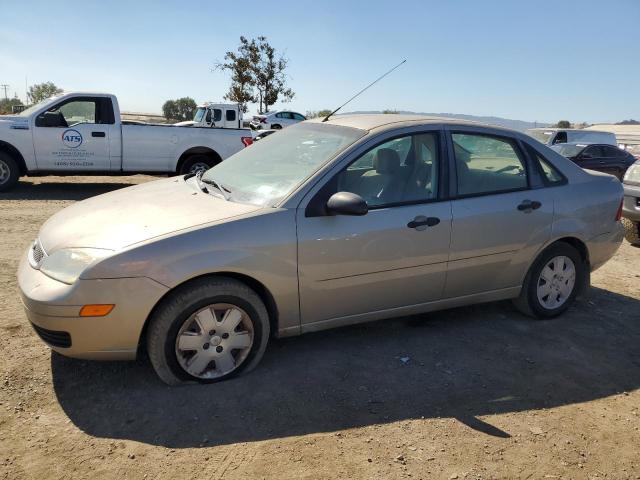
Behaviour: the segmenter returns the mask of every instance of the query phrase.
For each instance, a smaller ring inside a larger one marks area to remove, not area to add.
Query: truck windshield
[[[365,131],[357,129],[317,123],[300,123],[263,139],[255,144],[242,150],[204,173],[202,181],[213,180],[227,189],[229,200],[263,206],[274,206],[332,158],[364,135]]]
[[[200,107],[196,110],[193,121],[197,123],[200,123],[203,119],[206,112],[206,108]]]
[[[553,131],[535,130],[531,129],[533,130],[527,130],[526,133],[540,142],[544,144],[548,144],[551,138],[555,132]]]

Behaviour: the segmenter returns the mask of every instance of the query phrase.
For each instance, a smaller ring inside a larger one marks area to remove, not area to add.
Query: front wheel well
[[[17,163],[20,170],[20,175],[24,175],[27,173],[27,169],[26,164],[24,158],[17,148],[10,144],[4,141],[0,141],[0,152],[3,152],[11,156]]]
[[[277,335],[278,319],[278,313],[276,304],[273,296],[263,283],[249,276],[235,272],[218,272],[207,274],[192,278],[181,283],[175,286],[165,293],[156,303],[148,315],[139,336],[138,345],[138,355],[145,348],[144,341],[150,320],[163,301],[177,289],[184,287],[194,282],[207,278],[229,278],[237,280],[243,283],[256,292],[265,305],[269,318],[272,335]]]
[[[190,157],[194,155],[204,155],[212,161],[214,165],[220,163],[222,160],[221,156],[215,151],[208,147],[199,146],[190,148],[183,153],[179,158],[176,167],[176,173],[180,172],[185,161]]]

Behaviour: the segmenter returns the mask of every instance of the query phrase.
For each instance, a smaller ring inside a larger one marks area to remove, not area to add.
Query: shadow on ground
[[[56,182],[51,182],[35,184],[28,181],[20,181],[14,188],[7,192],[0,193],[0,200],[81,200],[122,188],[132,186],[132,183],[106,181],[98,183],[86,183],[82,182],[74,183],[62,181],[58,183]]]
[[[104,363],[70,360],[58,355],[52,355],[52,372],[55,391],[63,409],[75,425],[92,436],[127,439],[175,448],[217,445],[323,432],[424,417],[454,417],[474,429],[503,438],[510,434],[476,418],[482,415],[552,407],[597,399],[640,387],[640,301],[594,288],[589,296],[556,321],[534,321],[514,312],[509,302],[456,309],[423,316],[377,322],[272,342],[261,364],[249,375],[213,385],[170,388],[160,383],[146,360],[133,363]]]

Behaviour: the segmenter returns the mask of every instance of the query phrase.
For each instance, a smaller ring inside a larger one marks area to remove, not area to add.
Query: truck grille
[[[39,268],[42,261],[46,255],[46,253],[42,247],[40,242],[37,238],[31,247],[29,251],[28,257],[30,265],[34,268]]]
[[[57,347],[68,348],[72,345],[70,333],[62,331],[55,331],[46,329],[36,325],[32,323],[31,324],[35,331],[42,340],[46,343],[52,346]]]

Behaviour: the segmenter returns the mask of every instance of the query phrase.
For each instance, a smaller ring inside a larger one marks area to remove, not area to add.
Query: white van
[[[552,145],[560,143],[606,144],[617,146],[617,140],[615,134],[610,132],[599,131],[579,129],[540,128],[539,128],[525,130],[528,135],[547,145]]]

